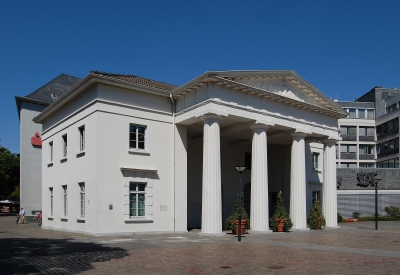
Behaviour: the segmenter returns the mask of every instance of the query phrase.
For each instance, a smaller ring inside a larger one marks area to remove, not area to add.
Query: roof
[[[82,79],[72,76],[63,73],[58,76],[49,82],[28,95],[24,98],[49,104],[53,103],[56,99],[60,97],[66,92],[73,86],[78,83]]]
[[[117,74],[108,73],[95,71],[91,71],[92,74],[98,75],[125,81],[128,82],[140,85],[163,90],[168,91],[168,92],[173,90],[178,87],[177,86],[149,79],[136,76],[135,75]]]
[[[56,101],[41,112],[38,116],[34,118],[34,122],[41,123],[53,113],[67,104],[85,90],[93,85],[99,85],[99,84],[112,86],[125,89],[130,89],[165,97],[169,97],[169,92],[177,88],[177,86],[133,75],[117,74],[95,71],[91,71],[90,74],[85,77],[59,97]]]
[[[263,70],[261,71],[209,71],[183,85],[172,91],[173,96],[177,98],[184,96],[189,93],[194,91],[209,82],[215,82],[216,85],[240,91],[247,92],[269,98],[271,100],[276,101],[293,106],[297,106],[302,108],[307,109],[324,114],[340,118],[345,117],[348,115],[338,104],[334,102],[312,85],[292,70]],[[262,81],[265,80],[280,80],[288,82],[319,105],[311,104],[305,101],[301,102],[295,99],[268,91],[259,87],[251,86],[245,83],[246,80]]]

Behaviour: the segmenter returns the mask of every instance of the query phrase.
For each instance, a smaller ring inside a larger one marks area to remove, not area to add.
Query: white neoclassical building
[[[283,191],[286,205],[294,224],[293,230],[307,230],[306,217],[315,198],[321,199],[327,227],[337,227],[336,165],[336,143],[339,139],[338,120],[348,115],[344,110],[293,71],[221,71],[207,72],[179,87],[135,76],[103,73],[93,71],[36,117],[35,122],[43,124],[42,191],[44,217],[43,228],[101,234],[140,232],[184,232],[191,228],[201,228],[202,234],[217,235],[222,234],[224,220],[231,213],[239,188],[239,175],[234,165],[245,165],[250,168],[243,173],[243,188],[246,210],[250,212],[250,232],[269,232],[269,219],[274,209],[276,194]]]

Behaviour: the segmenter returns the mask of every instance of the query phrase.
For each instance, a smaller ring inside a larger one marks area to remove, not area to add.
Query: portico
[[[318,198],[322,201],[328,227],[336,227],[336,196],[335,143],[338,139],[337,117],[345,116],[344,112],[321,93],[292,72],[281,72],[281,76],[273,72],[237,72],[223,73],[215,72],[200,77],[173,92],[176,99],[176,116],[175,123],[188,127],[188,227],[201,225],[201,235],[221,235],[224,218],[231,212],[238,190],[237,179],[233,166],[237,164],[244,164],[246,154],[251,154],[251,171],[244,176],[244,181],[251,185],[251,195],[250,204],[250,233],[270,233],[269,225],[270,200],[279,190],[284,192],[290,215],[294,224],[293,230],[308,230],[306,220],[312,197],[309,183],[318,183],[323,192]],[[321,170],[315,171],[310,167],[312,154],[318,154]],[[201,204],[193,195],[200,190],[202,195]],[[202,144],[202,165],[197,161],[201,154],[194,151],[200,151]],[[268,148],[272,148],[273,154],[268,154]],[[268,171],[272,164],[273,170]],[[201,208],[201,217],[198,213]]]

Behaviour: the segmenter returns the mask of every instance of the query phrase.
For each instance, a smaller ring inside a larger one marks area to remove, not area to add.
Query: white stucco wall
[[[45,215],[43,226],[47,228],[86,232],[96,234],[106,234],[136,232],[157,232],[186,231],[186,126],[177,126],[174,143],[174,127],[170,99],[110,88],[99,85],[70,104],[45,123],[43,159],[43,191]],[[129,218],[129,182],[146,182],[146,217],[138,219]],[[129,124],[146,126],[146,150],[129,150]],[[86,214],[84,219],[79,217],[79,182],[85,182],[86,192]],[[84,155],[77,155],[79,144],[79,134],[78,127],[85,125],[86,147]],[[62,185],[68,185],[68,216],[63,218],[63,193]],[[68,134],[68,159],[62,162],[62,138],[63,134]],[[49,217],[49,187],[54,187],[54,215]],[[52,165],[48,165],[49,141],[53,141],[54,153]],[[155,170],[157,172],[121,172],[121,167],[136,169]],[[179,201],[174,203],[174,196],[179,196]],[[166,110],[169,102],[169,114]],[[174,145],[177,149],[174,155]],[[112,211],[108,208],[112,204]]]
[[[42,208],[41,201],[42,165],[41,160],[42,148],[31,144],[31,138],[37,131],[40,135],[42,131],[42,125],[34,123],[32,119],[40,113],[46,106],[34,104],[26,102],[21,102],[20,109],[20,204],[25,210],[27,216],[32,215],[32,211],[40,211]]]

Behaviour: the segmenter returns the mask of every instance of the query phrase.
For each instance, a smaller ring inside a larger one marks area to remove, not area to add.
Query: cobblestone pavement
[[[196,229],[186,234],[145,234],[96,237],[87,235],[49,230],[43,230],[35,223],[15,225],[15,217],[0,216],[0,274],[400,274],[400,222],[380,222],[378,231],[372,230],[375,225],[371,222],[341,224],[341,229],[331,230],[264,234],[248,234],[242,238],[242,242],[237,244],[237,238],[230,234],[220,237],[207,237],[199,236]]]

